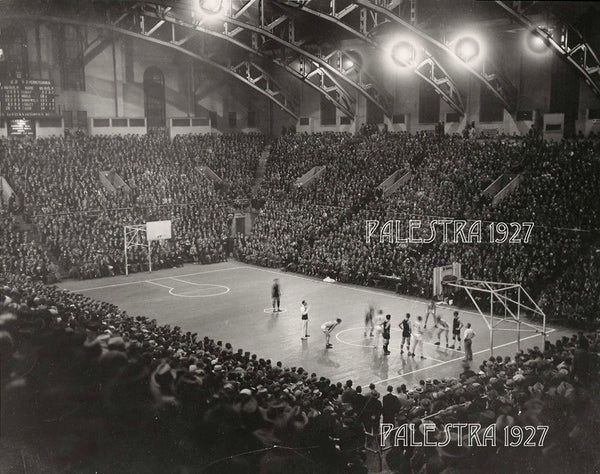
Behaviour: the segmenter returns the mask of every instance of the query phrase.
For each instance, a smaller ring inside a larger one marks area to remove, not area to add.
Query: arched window
[[[152,66],[146,69],[144,73],[144,79],[145,113],[148,128],[160,127],[164,127],[166,119],[165,93],[165,84],[164,75],[158,67]]]
[[[0,72],[2,79],[26,78],[28,74],[28,50],[26,34],[22,28],[10,27],[2,29],[0,37],[0,47],[2,48],[5,58],[2,64]]]
[[[62,77],[62,86],[64,90],[85,91],[84,52],[84,42],[83,37],[79,28],[71,25],[66,25],[61,28],[59,43],[59,59],[61,67]]]

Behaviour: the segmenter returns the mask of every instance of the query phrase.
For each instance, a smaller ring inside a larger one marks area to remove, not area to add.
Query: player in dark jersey
[[[389,344],[391,332],[391,315],[387,314],[383,323],[382,326],[383,343],[384,355],[389,355],[390,353],[389,348]]]
[[[403,353],[403,349],[405,342],[408,351],[410,352],[411,332],[410,318],[410,314],[407,313],[404,320],[398,325],[402,330],[401,354]]]
[[[374,324],[373,320],[375,311],[373,307],[374,306],[370,306],[366,314],[365,315],[365,326],[364,335],[366,338],[367,332],[368,327],[370,330],[369,336],[373,338]]]
[[[460,338],[461,331],[462,327],[463,329],[463,324],[460,320],[458,311],[454,311],[454,318],[452,322],[452,336],[453,344],[449,347],[453,349],[455,348],[455,341],[458,340],[458,350],[461,350],[461,336]]]
[[[280,300],[281,292],[280,288],[279,281],[278,279],[274,279],[274,282],[272,286],[272,298],[273,312],[280,312]]]

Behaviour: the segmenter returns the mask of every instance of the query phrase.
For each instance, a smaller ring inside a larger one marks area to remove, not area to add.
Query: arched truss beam
[[[231,64],[228,58],[224,58],[219,62],[214,59],[186,49],[181,45],[131,31],[120,27],[115,24],[99,23],[91,21],[42,15],[20,14],[3,15],[0,20],[4,23],[14,21],[24,22],[29,21],[44,23],[67,24],[83,27],[91,27],[103,31],[109,31],[116,34],[135,38],[170,48],[196,60],[209,65],[237,79],[266,97],[276,104],[295,119],[298,120],[298,116],[295,111],[296,103],[261,66],[249,60],[241,61],[235,65]],[[121,20],[126,17],[122,15]]]
[[[462,60],[445,44],[437,40],[422,30],[412,25],[388,9],[366,0],[353,0],[355,5],[362,8],[360,15],[360,31],[366,35],[373,35],[375,30],[383,23],[390,22],[397,24],[407,29],[417,36],[444,52],[453,58],[480,81],[498,98],[509,113],[514,114],[516,111],[517,95],[517,89],[505,78],[497,71],[491,72],[485,69],[486,62],[484,60],[480,70],[475,68]]]
[[[465,113],[461,94],[456,84],[435,58],[424,47],[424,58],[412,69],[415,74],[430,84],[450,107],[461,115]],[[287,7],[294,8],[315,16],[334,24],[355,36],[366,44],[381,51],[385,51],[375,36],[365,34],[346,22],[349,14],[355,10],[365,8],[355,4],[351,4],[340,11],[336,11],[336,5],[335,1],[325,4],[316,5],[312,9],[311,0],[306,0],[302,2],[290,1],[281,2]],[[364,19],[366,15],[362,13],[360,18]]]
[[[159,28],[166,23],[174,24],[229,41],[255,54],[264,54],[263,46],[268,43],[275,43],[286,52],[278,56],[272,55],[269,59],[295,76],[315,85],[347,116],[354,117],[354,98],[342,87],[342,83],[353,88],[387,115],[391,116],[392,98],[377,82],[357,67],[344,68],[338,61],[343,52],[333,47],[321,46],[316,54],[308,51],[296,37],[294,21],[285,15],[266,20],[264,10],[264,0],[223,0],[227,6],[216,20],[190,14],[184,10],[172,11],[162,0],[139,1],[137,7],[144,16],[154,18],[158,23],[147,29],[147,33],[154,34],[153,28]]]
[[[510,14],[521,23],[528,28],[531,33],[540,37],[549,48],[574,67],[583,78],[588,87],[600,98],[600,62],[592,47],[586,41],[579,31],[567,24],[563,25],[559,41],[555,40],[550,33],[537,26],[529,20],[526,16],[512,8],[502,1],[495,1],[498,5]]]
[[[164,34],[164,29],[169,28],[170,42],[184,47],[194,38],[202,38],[202,35],[208,35],[231,43],[250,54],[272,62],[283,69],[294,77],[304,82],[321,94],[346,116],[354,117],[354,99],[329,72],[325,70],[318,64],[302,55],[288,54],[277,56],[269,56],[260,49],[261,44],[257,33],[253,32],[244,40],[239,33],[245,29],[240,27],[232,29],[225,24],[223,31],[216,31],[207,26],[203,26],[203,21],[187,21],[182,18],[171,13],[170,9],[151,3],[133,5],[133,16],[127,21],[121,22],[119,16],[120,26],[140,33],[145,37],[154,37]],[[215,56],[221,57],[222,53]]]
[[[163,12],[166,8],[153,1],[141,3],[139,7],[145,16],[151,16],[162,22],[172,23],[230,41],[255,54],[264,54],[262,47],[268,43],[274,43],[284,50],[284,55],[270,56],[271,60],[295,76],[316,86],[347,116],[354,117],[354,98],[342,87],[342,83],[353,88],[385,113],[391,116],[392,97],[363,71],[356,67],[344,68],[337,60],[342,52],[334,48],[321,47],[316,54],[304,49],[301,41],[296,41],[293,21],[284,15],[266,21],[264,11],[264,0],[224,0],[227,7],[217,20],[204,17],[196,18],[193,13],[186,19],[187,13],[182,10],[175,12]]]

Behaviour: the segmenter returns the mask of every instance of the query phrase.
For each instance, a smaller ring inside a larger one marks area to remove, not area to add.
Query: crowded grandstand
[[[0,471],[19,473],[480,473],[599,473],[600,385],[600,65],[598,61],[600,10],[584,2],[356,1],[329,2],[229,1],[34,1],[0,1],[0,386],[1,392]],[[428,231],[444,221],[484,230],[467,242],[454,227],[427,241]],[[370,240],[369,222],[395,222],[399,228]]]

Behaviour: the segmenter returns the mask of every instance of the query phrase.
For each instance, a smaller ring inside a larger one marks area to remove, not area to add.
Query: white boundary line
[[[414,304],[422,305],[426,307],[429,303],[408,297],[396,294],[395,293],[391,294],[387,292],[370,290],[360,288],[356,288],[340,282],[338,287],[347,289],[349,290],[393,298],[408,301]],[[253,269],[282,276],[283,275],[315,283],[321,283],[331,285],[333,283],[327,283],[320,280],[298,275],[290,272],[287,272],[271,270],[255,266],[240,267],[243,268]],[[438,307],[450,311],[454,310],[463,313],[470,314],[481,317],[480,313],[474,311],[462,309],[457,309],[456,307],[443,304],[439,304]],[[505,321],[517,324],[517,321],[510,319],[505,319],[494,316],[492,320]],[[526,322],[521,322],[521,324],[529,326],[537,330],[541,331],[541,327],[536,326]],[[483,319],[489,327],[489,322],[484,315]]]
[[[410,372],[405,373],[386,379],[375,382],[373,383],[376,385],[384,383],[416,373],[430,369],[436,368],[440,366],[461,360],[464,360],[464,358],[460,357],[429,366],[420,368]],[[498,346],[494,346],[494,349],[498,349],[504,347],[517,343],[517,341],[512,341]],[[473,353],[474,356],[487,352],[491,349],[487,348]],[[521,341],[527,340],[540,335],[536,334],[521,339]],[[551,329],[546,333],[554,332],[556,329]]]
[[[158,286],[164,288],[169,289],[169,294],[176,297],[197,298],[204,297],[208,297],[219,296],[228,293],[231,289],[228,287],[223,285],[207,284],[199,284],[175,279],[178,281],[201,287],[202,286],[214,287],[225,288],[225,291],[218,293],[206,295],[190,295],[182,294],[174,292],[175,288],[148,280],[139,283],[146,283]]]
[[[237,270],[250,267],[232,267],[230,268],[220,269],[191,273],[182,275],[178,275],[175,277],[167,276],[169,277],[161,277],[153,279],[133,281],[107,285],[88,288],[78,289],[68,289],[68,291],[75,292],[84,292],[98,290],[106,288],[111,288],[131,285],[143,283],[153,283],[157,281],[168,279],[174,279],[179,278],[219,272],[233,270]]]
[[[139,282],[141,283],[146,283],[154,285],[161,287],[166,288],[170,290],[173,290],[173,287],[171,287],[164,285],[151,281],[150,281]]]

